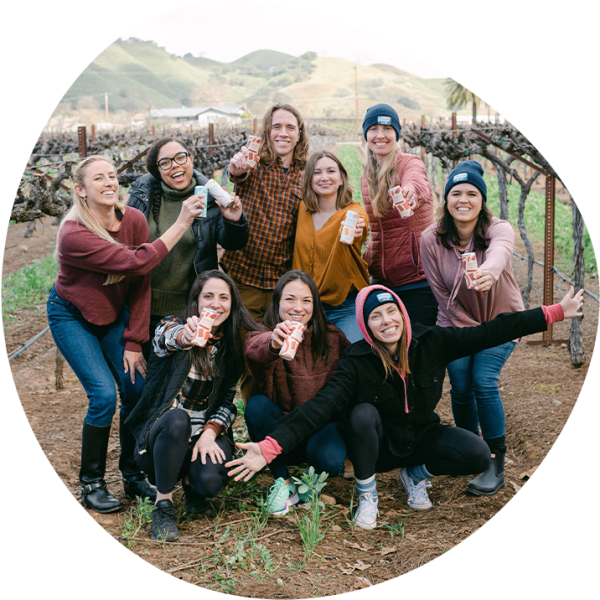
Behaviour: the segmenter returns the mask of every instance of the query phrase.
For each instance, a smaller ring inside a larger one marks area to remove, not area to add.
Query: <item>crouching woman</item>
[[[234,400],[237,382],[244,369],[243,334],[259,328],[242,303],[237,289],[229,277],[219,270],[210,270],[199,275],[192,286],[185,315],[166,317],[157,325],[143,395],[126,422],[138,441],[136,459],[157,488],[157,500],[152,513],[152,540],[173,541],[180,537],[173,502],[173,492],[177,482],[182,479],[187,513],[204,513],[210,506],[209,500],[219,494],[227,485],[228,477],[224,463],[233,457],[233,445],[231,428],[236,416]],[[203,348],[192,343],[202,308],[209,308],[217,313],[208,342]]]

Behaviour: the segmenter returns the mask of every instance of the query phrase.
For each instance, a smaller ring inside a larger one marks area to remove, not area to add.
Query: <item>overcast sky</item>
[[[194,6],[175,9],[160,16],[131,23],[126,27],[126,36],[155,41],[168,51],[181,56],[189,52],[195,56],[199,55],[223,62],[231,62],[250,52],[261,49],[275,50],[297,56],[309,51],[314,51],[320,56],[332,56],[364,64],[387,63],[422,77],[445,77],[445,72],[422,60],[403,40],[402,33],[403,25],[399,23],[392,40],[387,36],[380,35],[382,22],[374,23],[372,34],[377,37],[376,41],[366,41],[365,28],[335,27],[338,18],[334,9],[323,7],[318,14],[306,12],[294,16],[293,20],[283,16],[277,9],[260,15],[260,28],[247,26],[248,35],[243,37],[230,34],[237,28],[239,22],[249,22],[248,12],[253,3],[228,2],[227,16],[223,11],[223,4],[216,2],[212,5]],[[221,14],[223,18],[206,18],[206,14],[217,15]]]

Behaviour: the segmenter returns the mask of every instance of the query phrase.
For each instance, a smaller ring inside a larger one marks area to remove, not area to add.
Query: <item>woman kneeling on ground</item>
[[[227,485],[228,477],[224,463],[233,456],[232,425],[237,413],[234,401],[237,382],[244,369],[243,337],[246,332],[259,328],[242,303],[236,287],[228,276],[217,269],[201,273],[193,284],[185,313],[181,316],[165,317],[157,327],[143,395],[126,422],[137,439],[136,460],[157,487],[157,500],[152,513],[152,540],[173,541],[180,538],[173,501],[173,492],[177,481],[182,480],[187,511],[192,514],[202,514],[210,508],[210,499],[218,495]],[[202,308],[209,308],[217,313],[208,342],[203,348],[192,343]]]
[[[360,291],[356,304],[357,320],[363,332],[364,340],[352,344],[346,351],[333,378],[316,396],[284,417],[262,443],[237,444],[248,451],[245,456],[229,462],[230,474],[247,481],[266,464],[295,446],[329,420],[333,414],[343,410],[350,458],[353,462],[360,503],[354,517],[354,523],[365,530],[376,527],[378,500],[375,473],[400,468],[399,478],[408,495],[408,507],[424,511],[433,507],[426,490],[431,485],[428,479],[438,475],[463,475],[485,471],[490,463],[489,448],[483,440],[470,431],[442,424],[434,411],[441,396],[445,369],[449,362],[521,336],[544,331],[552,322],[581,315],[583,289],[575,295],[572,287],[559,304],[515,313],[504,313],[492,320],[473,327],[425,327],[415,322],[413,329],[403,304],[395,294],[383,286],[374,285]]]
[[[245,340],[246,359],[253,376],[253,389],[245,410],[245,418],[251,441],[260,442],[271,432],[280,418],[315,395],[329,380],[336,371],[339,358],[349,343],[342,331],[328,322],[321,304],[315,282],[304,271],[292,270],[283,275],[277,283],[263,323],[271,331],[250,333]],[[289,507],[305,499],[298,495],[295,485],[291,480],[288,466],[306,463],[318,472],[324,472],[337,477],[343,470],[347,449],[339,430],[338,417],[333,413],[320,426],[298,441],[304,443],[291,445],[269,465],[275,481],[268,498],[269,512],[276,517],[288,514]],[[302,339],[292,360],[286,360],[278,355],[293,325],[298,322],[305,326]]]

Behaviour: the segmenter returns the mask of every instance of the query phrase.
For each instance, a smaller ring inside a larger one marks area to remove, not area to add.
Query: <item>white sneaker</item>
[[[412,479],[407,473],[406,468],[399,469],[399,478],[407,493],[408,497],[407,505],[411,508],[417,510],[426,510],[430,509],[434,506],[428,496],[426,489],[431,487],[431,482],[427,480],[423,480],[415,485]]]
[[[371,529],[375,528],[377,524],[376,519],[379,514],[377,506],[378,504],[378,500],[373,498],[373,494],[369,492],[370,493],[359,494],[359,504],[353,519],[355,525],[364,529]]]

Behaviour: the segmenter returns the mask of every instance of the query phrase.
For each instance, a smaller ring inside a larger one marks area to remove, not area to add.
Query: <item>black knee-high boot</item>
[[[84,422],[82,434],[82,448],[80,473],[79,477],[82,488],[81,493],[81,504],[100,513],[109,513],[121,510],[123,506],[120,500],[108,492],[104,479],[107,451],[110,432],[110,426],[100,427],[90,425]]]
[[[506,451],[505,436],[501,436],[490,440],[484,439],[490,449],[491,455],[491,459],[490,466],[480,475],[467,484],[465,491],[473,495],[480,496],[489,496],[493,495],[505,486],[504,467],[505,455]]]
[[[120,417],[119,432],[121,451],[119,462],[119,468],[122,474],[125,494],[130,499],[135,499],[135,497],[148,498],[154,503],[156,500],[157,491],[155,486],[150,483],[145,473],[141,471],[135,460],[135,452],[136,442],[135,438],[124,422],[125,418],[121,413]]]

